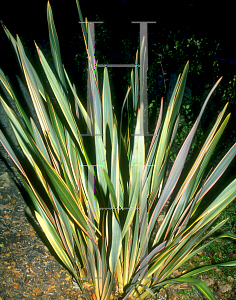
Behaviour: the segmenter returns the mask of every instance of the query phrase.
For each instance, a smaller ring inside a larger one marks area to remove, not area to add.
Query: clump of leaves
[[[203,210],[201,205],[204,198],[226,170],[236,154],[236,142],[229,150],[213,170],[205,177],[207,166],[230,118],[230,114],[224,117],[228,103],[223,107],[183,181],[181,178],[192,143],[207,103],[220,82],[221,77],[213,86],[169,170],[167,168],[169,155],[175,139],[180,119],[180,111],[189,69],[189,62],[187,62],[182,73],[177,78],[166,110],[161,98],[159,114],[150,146],[146,152],[146,137],[143,130],[146,122],[145,117],[147,110],[144,104],[144,80],[143,76],[145,65],[145,47],[143,36],[138,64],[138,49],[135,58],[135,66],[130,75],[130,83],[121,110],[121,122],[118,122],[113,106],[108,71],[104,67],[102,91],[99,90],[98,74],[95,62],[93,42],[88,21],[84,22],[78,1],[76,1],[82,28],[88,61],[88,96],[87,111],[81,102],[74,86],[69,77],[61,59],[59,43],[49,1],[47,7],[49,34],[55,73],[51,68],[37,44],[35,44],[40,62],[55,98],[52,99],[26,54],[19,36],[15,39],[4,25],[4,29],[16,52],[38,119],[38,127],[33,119],[26,114],[25,109],[17,98],[4,72],[0,69],[0,79],[10,95],[14,100],[21,117],[18,118],[1,96],[0,99],[23,153],[29,164],[29,168],[21,164],[2,132],[0,130],[0,141],[18,168],[21,180],[35,207],[35,215],[41,227],[62,263],[71,273],[84,293],[84,281],[93,280],[93,298],[100,300],[107,300],[115,296],[125,300],[131,296],[141,299],[147,299],[151,295],[155,297],[160,290],[173,284],[186,282],[197,288],[209,299],[215,300],[214,295],[205,283],[192,276],[212,269],[217,264],[199,268],[177,276],[171,276],[179,267],[217,239],[227,238],[236,239],[236,235],[230,232],[224,233],[202,245],[203,242],[225,224],[225,220],[212,227],[218,216],[236,198],[236,179],[233,179]],[[221,262],[216,266],[236,266],[236,260]],[[127,105],[127,126],[123,126],[123,109]],[[191,108],[184,102],[186,114],[191,114]],[[113,293],[113,283],[117,284],[117,295]],[[165,207],[167,214],[162,214]]]

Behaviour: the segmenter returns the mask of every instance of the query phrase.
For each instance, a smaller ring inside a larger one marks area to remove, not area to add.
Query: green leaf
[[[89,166],[91,164],[88,157],[83,145],[82,140],[81,140],[79,131],[72,113],[67,100],[65,96],[62,92],[59,84],[56,78],[43,55],[40,49],[36,46],[41,63],[43,68],[45,72],[51,87],[54,93],[60,107],[76,140],[77,141],[82,153],[83,153],[86,160],[86,162]]]
[[[43,230],[52,246],[57,254],[58,256],[70,271],[77,277],[77,276],[74,271],[73,265],[72,265],[70,260],[65,251],[63,250],[62,245],[63,244],[60,245],[55,241],[59,239],[59,238],[58,234],[52,226],[50,227],[48,222],[45,221],[37,211],[35,211],[35,214],[38,221]],[[80,284],[81,290],[82,288],[82,284]]]
[[[57,81],[61,83],[61,89],[63,93],[67,90],[66,88],[66,84],[64,72],[61,59],[59,43],[58,39],[57,34],[54,23],[53,16],[51,8],[49,1],[48,0],[47,9],[47,14],[49,33],[50,43],[51,47],[51,51],[55,68],[59,79],[59,81]]]
[[[32,136],[33,136],[33,133],[30,122],[27,116],[15,95],[5,75],[1,69],[0,70],[0,79],[2,83],[11,97],[13,98],[15,102],[19,112],[26,125]]]
[[[103,92],[102,95],[103,120],[103,132],[104,144],[107,148],[106,137],[106,132],[108,129],[109,133],[111,142],[112,145],[113,143],[113,116],[112,107],[111,96],[109,80],[108,75],[108,71],[106,66],[104,69]]]
[[[214,268],[215,267],[235,267],[236,265],[236,260],[232,261],[230,261],[222,263],[214,264],[215,265],[206,266],[199,268],[190,272],[188,272],[183,275],[181,275],[181,278],[188,276],[191,276],[196,275],[201,273],[206,272]]]
[[[113,213],[112,215],[112,240],[111,251],[109,259],[109,264],[111,272],[112,273],[114,273],[116,268],[117,263],[120,253],[122,246],[122,240],[121,229],[119,224],[117,220],[114,215]]]

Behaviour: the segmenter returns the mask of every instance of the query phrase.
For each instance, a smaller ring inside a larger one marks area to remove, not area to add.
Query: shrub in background
[[[192,142],[205,108],[211,96],[221,79],[216,82],[206,99],[173,164],[171,169],[167,174],[167,162],[177,131],[180,118],[180,111],[190,63],[185,64],[183,73],[178,77],[166,110],[162,98],[160,102],[160,111],[149,151],[145,152],[145,138],[141,131],[145,123],[143,107],[143,74],[145,51],[143,41],[140,51],[140,70],[138,66],[138,50],[135,59],[136,67],[131,72],[130,84],[123,103],[121,115],[125,106],[129,101],[127,113],[127,127],[122,130],[122,123],[118,123],[114,112],[107,68],[104,68],[102,92],[99,88],[98,75],[93,56],[93,46],[88,22],[81,24],[88,57],[88,78],[89,96],[86,110],[81,102],[61,60],[59,44],[53,19],[51,8],[48,1],[47,11],[50,41],[55,72],[51,69],[42,52],[35,42],[41,64],[56,100],[51,99],[35,69],[26,55],[19,36],[15,39],[4,25],[4,29],[16,52],[40,125],[36,126],[34,120],[26,114],[4,73],[0,69],[0,79],[15,103],[23,120],[18,120],[12,110],[0,96],[1,101],[21,148],[31,167],[31,172],[19,162],[16,155],[0,130],[0,140],[19,170],[21,179],[34,204],[36,217],[46,236],[63,264],[71,273],[83,292],[85,280],[92,279],[94,290],[93,298],[104,300],[112,298],[114,281],[117,286],[116,297],[126,300],[130,295],[144,300],[151,295],[155,297],[161,288],[166,288],[172,284],[186,282],[193,285],[209,299],[215,299],[213,294],[204,282],[191,276],[210,270],[215,266],[236,266],[236,261],[225,262],[196,269],[176,277],[170,277],[174,271],[205,247],[222,238],[236,238],[233,233],[224,233],[202,246],[200,244],[225,224],[224,220],[212,228],[213,223],[221,213],[236,197],[236,179],[232,180],[226,188],[203,210],[200,205],[204,197],[220,178],[236,154],[236,144],[233,145],[211,173],[204,179],[204,173],[211,157],[229,119],[230,115],[223,118],[228,104],[223,107],[205,141],[191,169],[177,191],[176,187],[184,167]],[[167,211],[158,229],[154,232],[154,228],[158,223],[165,206]],[[81,23],[83,19],[78,2],[76,0]]]

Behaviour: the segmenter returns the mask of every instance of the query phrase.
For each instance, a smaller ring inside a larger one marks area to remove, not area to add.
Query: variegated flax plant
[[[47,14],[51,49],[55,70],[51,69],[39,47],[35,44],[41,64],[54,96],[50,96],[26,55],[19,36],[13,37],[4,25],[4,30],[11,42],[17,55],[39,122],[38,126],[26,113],[2,70],[0,70],[0,79],[10,96],[14,99],[22,120],[17,119],[13,111],[0,96],[1,101],[20,146],[32,169],[30,173],[20,162],[4,135],[0,131],[0,141],[16,165],[23,184],[34,204],[36,218],[63,265],[70,271],[80,288],[84,292],[84,282],[90,280],[93,284],[95,297],[99,300],[134,298],[141,299],[156,297],[161,289],[177,283],[190,283],[209,299],[216,299],[206,284],[200,280],[192,276],[209,270],[216,266],[236,266],[236,261],[232,261],[199,268],[176,277],[170,275],[192,257],[215,240],[211,240],[202,247],[201,242],[219,229],[226,220],[213,227],[214,222],[225,207],[236,198],[236,182],[235,178],[204,210],[198,210],[203,198],[216,183],[229,165],[236,153],[235,143],[210,174],[205,179],[204,172],[231,115],[224,116],[228,103],[219,114],[193,165],[178,191],[175,186],[179,181],[192,142],[206,105],[221,79],[217,81],[206,99],[198,117],[181,148],[168,175],[167,170],[168,155],[178,127],[179,113],[185,87],[189,65],[188,61],[177,81],[165,115],[163,111],[163,99],[160,100],[160,114],[148,153],[145,153],[145,136],[139,132],[143,128],[144,104],[144,63],[145,55],[144,38],[140,51],[140,64],[138,64],[138,50],[136,56],[135,66],[131,73],[131,85],[128,89],[121,112],[130,99],[131,105],[126,133],[122,134],[122,124],[118,124],[112,104],[107,66],[104,70],[102,95],[99,91],[97,67],[95,63],[93,42],[88,21],[84,22],[78,1],[76,1],[88,56],[88,92],[87,111],[84,107],[62,63],[57,35],[49,2],[47,6]],[[159,228],[155,229],[163,208],[169,206]],[[232,233],[225,233],[216,238],[236,238]],[[115,284],[118,290],[113,293]]]

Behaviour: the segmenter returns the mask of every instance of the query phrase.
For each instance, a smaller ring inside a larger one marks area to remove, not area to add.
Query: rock
[[[45,246],[43,247],[46,252],[49,252],[49,249]]]
[[[222,293],[225,293],[232,290],[232,285],[230,284],[228,284],[224,282],[218,282],[218,284],[219,288]]]
[[[215,282],[216,281],[212,278],[206,278],[202,280],[207,284],[205,285],[210,286],[214,284]]]
[[[234,282],[234,278],[232,276],[228,276],[227,279],[229,282]]]
[[[175,276],[173,277],[177,277],[181,275],[182,273],[177,270],[175,270],[172,274]]]
[[[217,268],[212,268],[218,273],[222,273],[222,270],[216,267]]]
[[[6,181],[8,184],[10,181],[9,174],[6,172],[4,173],[0,176],[0,181]]]

